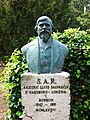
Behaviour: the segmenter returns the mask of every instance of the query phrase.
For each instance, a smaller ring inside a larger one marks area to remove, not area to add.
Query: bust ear
[[[37,31],[37,24],[34,28],[35,31]]]
[[[55,29],[55,27],[52,23],[52,31],[56,30]]]

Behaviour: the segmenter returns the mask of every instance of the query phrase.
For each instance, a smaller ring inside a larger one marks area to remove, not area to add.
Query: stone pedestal
[[[23,120],[69,120],[70,116],[70,92],[69,87],[70,89],[69,78],[69,73],[65,72],[60,72],[62,73],[50,74],[36,74],[28,73],[22,74],[21,86],[22,104],[24,107],[24,115]]]

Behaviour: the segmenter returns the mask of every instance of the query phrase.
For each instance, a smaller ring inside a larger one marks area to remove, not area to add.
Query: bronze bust
[[[31,72],[40,74],[41,73],[60,73],[62,69],[64,62],[65,59],[68,53],[68,48],[63,44],[54,39],[51,35],[53,30],[52,31],[53,27],[52,21],[49,17],[45,16],[40,16],[42,17],[39,17],[36,23],[35,29],[36,29],[38,35],[37,38],[33,41],[27,44],[21,48],[21,50],[27,61],[29,69]]]

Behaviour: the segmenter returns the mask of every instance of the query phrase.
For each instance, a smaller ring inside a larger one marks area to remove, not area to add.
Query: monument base
[[[26,73],[22,74],[21,86],[22,104],[24,108],[24,113],[23,120],[69,120],[70,116],[70,92],[69,73],[65,72],[60,72],[62,73],[50,74],[40,74]]]

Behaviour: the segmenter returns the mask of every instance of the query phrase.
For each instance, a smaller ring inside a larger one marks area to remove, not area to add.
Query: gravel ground
[[[0,81],[0,120],[6,120],[4,119],[5,117],[5,113],[7,109],[6,101],[5,92],[2,91],[3,83],[4,82]],[[1,76],[1,72],[4,68],[5,67],[0,67],[0,78]]]

